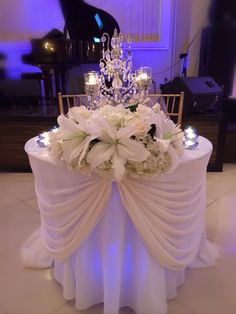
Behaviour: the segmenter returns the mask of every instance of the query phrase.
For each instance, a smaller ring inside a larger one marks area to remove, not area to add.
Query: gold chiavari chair
[[[168,116],[173,119],[176,124],[181,126],[182,120],[183,110],[184,96],[184,92],[177,94],[153,94],[147,95],[150,97],[151,101],[150,105],[152,106],[158,102],[161,108],[165,113]],[[59,109],[60,114],[66,114],[71,107],[84,105],[88,107],[88,100],[86,94],[81,94],[69,95],[58,93]]]
[[[85,105],[83,106],[88,106],[88,100],[86,95],[84,94],[66,94],[58,93],[59,110],[60,114],[67,114],[69,108],[76,106],[80,106]]]
[[[151,105],[153,105],[158,102],[159,103],[161,108],[165,113],[168,116],[173,120],[176,124],[181,126],[182,122],[183,111],[184,97],[184,92],[179,92],[181,93],[171,94],[150,94],[149,96],[151,99]]]

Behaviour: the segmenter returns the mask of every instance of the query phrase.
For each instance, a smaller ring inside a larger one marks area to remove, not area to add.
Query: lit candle
[[[50,143],[49,132],[57,133],[56,132],[58,131],[58,128],[54,126],[50,131],[48,132],[43,132],[43,133],[38,135],[37,142],[40,147],[46,147],[50,145]]]
[[[136,79],[137,82],[141,81],[149,79],[148,78],[148,77],[146,73],[142,73],[138,75]]]
[[[189,139],[193,139],[197,137],[197,136],[196,132],[193,128],[189,127],[185,130],[186,135]]]
[[[88,85],[96,85],[96,78],[91,76],[90,76],[88,81],[87,84]]]
[[[37,141],[38,145],[41,147],[46,147],[50,144],[48,132],[43,132],[45,133],[39,134]]]
[[[93,71],[91,72],[85,73],[84,75],[85,81],[85,85],[89,86],[93,86],[97,85],[97,82],[98,76],[97,72]]]
[[[151,77],[151,68],[149,67],[143,67],[139,68],[136,72],[136,81],[139,82],[143,82],[148,81]]]
[[[193,149],[197,147],[198,145],[198,135],[196,129],[192,128],[191,125],[184,130],[184,144],[186,149]]]

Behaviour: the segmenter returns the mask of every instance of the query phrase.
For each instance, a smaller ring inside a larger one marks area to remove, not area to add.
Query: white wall
[[[208,11],[211,0],[176,0],[176,34],[174,58],[176,63],[179,59],[179,54],[187,52],[187,50],[192,40],[193,41],[189,50],[188,67],[187,76],[198,76],[199,60],[200,52],[201,34],[201,30],[207,25],[208,21]],[[176,66],[175,73],[177,76],[180,72],[180,64]]]
[[[180,53],[185,53],[189,43],[190,33],[191,13],[190,15],[191,9],[191,1],[187,0],[175,0],[175,22],[174,20],[175,25],[173,27],[175,31],[174,41],[173,42],[173,64],[177,65],[173,68],[172,77],[180,75],[181,65],[181,63],[179,57]]]
[[[2,0],[0,7],[0,41],[19,41],[28,40],[33,37],[39,38],[53,28],[63,29],[64,22],[62,14],[59,5],[58,0]]]
[[[192,45],[190,49],[189,62],[189,67],[188,72],[189,76],[197,76],[198,74],[199,62],[200,51],[201,37],[201,31],[208,23],[208,12],[211,1],[212,0],[191,0],[192,4],[191,9],[191,13],[190,34],[190,39],[192,39],[198,34]]]
[[[59,5],[58,0],[0,0],[0,52],[7,54],[7,67],[10,77],[18,78],[22,72],[32,72],[39,71],[38,68],[22,64],[21,57],[23,54],[27,54],[31,51],[30,38],[40,38],[53,28],[57,28],[63,31],[64,21]]]

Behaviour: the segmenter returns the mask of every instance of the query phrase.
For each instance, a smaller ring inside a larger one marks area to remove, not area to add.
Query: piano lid
[[[116,20],[110,14],[105,11],[90,5],[86,3],[82,0],[59,0],[62,10],[65,21],[65,25],[71,39],[78,39],[84,41],[98,42],[104,33],[108,33],[112,37],[115,28],[120,32],[119,26]]]

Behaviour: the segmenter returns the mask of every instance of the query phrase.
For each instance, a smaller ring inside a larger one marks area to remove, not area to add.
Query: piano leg
[[[66,87],[65,89],[66,81],[65,77],[66,69],[66,68],[62,66],[58,67],[54,67],[55,84],[57,96],[60,91],[63,94],[67,93],[66,92]]]
[[[62,93],[64,93],[65,95],[66,91],[66,70],[67,70],[64,66],[61,70],[61,79]]]
[[[60,75],[60,69],[56,67],[54,67],[54,74],[55,84],[56,94],[57,96],[59,92],[62,92]]]
[[[51,101],[53,97],[52,82],[51,74],[50,72],[50,68],[42,66],[41,68],[43,75],[44,88],[45,92],[45,97],[46,101]]]

